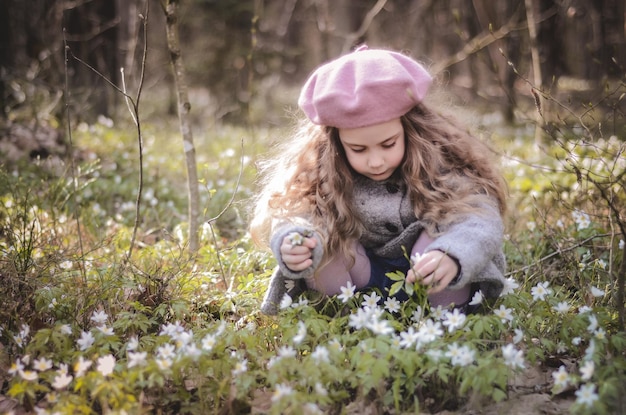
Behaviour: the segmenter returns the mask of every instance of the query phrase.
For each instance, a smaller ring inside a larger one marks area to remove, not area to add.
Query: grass
[[[252,246],[245,232],[246,214],[254,186],[254,162],[280,132],[222,127],[195,135],[205,221],[219,214],[236,191],[235,202],[214,226],[204,225],[198,257],[190,258],[185,245],[186,196],[183,157],[177,132],[154,125],[145,127],[145,177],[138,246],[128,262],[137,187],[137,152],[132,130],[103,119],[95,125],[77,125],[73,140],[80,150],[75,174],[47,170],[45,162],[8,166],[0,172],[1,272],[0,352],[0,406],[6,413],[234,413],[397,413],[465,411],[505,402],[520,394],[540,393],[566,402],[566,413],[618,413],[625,409],[626,335],[619,325],[615,278],[625,246],[613,215],[594,184],[565,168],[564,155],[575,155],[578,164],[599,177],[616,177],[626,166],[606,154],[619,154],[625,143],[617,139],[594,141],[594,146],[554,146],[538,152],[525,130],[494,129],[494,147],[507,150],[502,159],[512,195],[506,249],[510,272],[508,294],[469,316],[429,308],[421,301],[373,306],[373,292],[321,299],[310,294],[285,305],[276,318],[257,312],[275,260]],[[532,370],[543,372],[542,383],[518,384],[519,377]],[[618,184],[613,184],[615,198],[624,201]],[[243,163],[242,180],[237,187],[237,177]]]

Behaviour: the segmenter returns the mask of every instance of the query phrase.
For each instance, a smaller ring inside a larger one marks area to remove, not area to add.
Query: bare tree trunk
[[[180,47],[178,25],[178,0],[166,0],[165,8],[167,42],[173,69],[175,84],[177,92],[180,127],[186,159],[188,185],[189,249],[191,253],[197,252],[199,244],[198,238],[199,220],[199,193],[195,150],[189,117],[190,106],[183,62]]]
[[[506,63],[503,68],[503,83],[505,92],[508,98],[507,103],[503,111],[505,120],[509,123],[514,123],[514,112],[517,107],[517,100],[516,96],[515,83],[517,76],[510,66]],[[507,59],[518,67],[522,56],[520,34],[513,31],[506,40],[505,47]],[[507,17],[513,15],[518,17],[514,20],[516,23],[523,22],[523,13],[517,8],[522,3],[510,2],[506,2],[505,9]]]
[[[147,35],[140,32],[139,6],[137,0],[116,0],[116,7],[119,17],[119,23],[117,27],[119,41],[118,46],[119,62],[125,69],[126,77],[130,75],[134,76],[134,63],[136,59],[137,44],[140,42],[140,37]]]
[[[507,123],[512,123],[514,119],[514,112],[516,104],[514,83],[516,79],[515,73],[507,62],[512,62],[516,67],[519,63],[520,51],[519,35],[512,29],[506,37],[486,47],[495,76],[503,91],[506,99],[502,104],[501,111]],[[482,29],[490,27],[491,32],[495,31],[495,27],[511,26],[516,27],[520,20],[520,11],[521,2],[510,0],[506,2],[498,3],[487,0],[473,0],[476,16]],[[495,26],[492,30],[490,26]]]
[[[604,38],[603,42],[604,46],[604,52],[601,57],[601,65],[605,66],[609,76],[618,78],[623,76],[624,70],[623,69],[626,64],[626,31],[624,30],[626,17],[626,4],[622,1],[615,1],[605,0],[602,14],[603,32]]]
[[[539,89],[539,93],[533,89],[533,93],[537,107],[537,122],[535,130],[535,143],[539,145],[542,141],[544,120],[542,112],[544,107],[543,102],[543,85],[539,46],[537,40],[537,23],[534,4],[534,0],[525,0],[525,4],[530,43],[533,75],[533,82],[535,89]]]
[[[376,16],[384,7],[388,0],[377,0],[376,4],[370,9],[364,17],[358,29],[355,31],[347,34],[343,45],[342,52],[343,54],[347,53],[350,49],[358,44],[365,36],[367,31],[373,20]]]
[[[624,331],[625,329],[626,318],[625,313],[625,301],[626,279],[626,247],[622,247],[622,253],[621,264],[617,276],[617,284],[616,303],[616,307],[618,311],[618,326],[620,331]],[[622,232],[622,236],[626,242],[626,232]]]
[[[105,77],[116,85],[120,84],[120,66],[118,50],[119,44],[118,32],[116,28],[120,22],[115,2],[104,0],[96,0],[84,2],[77,2],[71,5],[67,2],[57,2],[67,8],[63,12],[65,35],[68,46],[72,49],[72,54],[81,60],[88,63]],[[106,86],[106,82],[100,75],[90,70],[86,70],[79,62],[72,62],[73,65],[77,65],[73,79],[73,83],[85,89],[83,104],[89,108],[94,115],[101,115],[112,116],[115,106],[119,103],[117,94]]]

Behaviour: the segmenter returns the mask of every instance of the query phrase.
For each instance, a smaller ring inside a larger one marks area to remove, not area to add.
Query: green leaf
[[[626,336],[618,333],[610,337],[612,338],[610,340],[610,341],[614,348],[618,351],[623,351],[626,347]]]
[[[508,397],[507,396],[506,392],[498,388],[493,388],[492,397],[492,399],[496,402],[500,402],[506,399]]]
[[[409,282],[405,282],[405,292],[406,292],[408,296],[412,296],[414,293],[414,283]]]
[[[482,319],[478,319],[475,323],[473,328],[473,332],[476,337],[479,338],[480,338],[484,331],[484,320]]]
[[[445,383],[448,383],[451,370],[446,366],[441,365],[439,368],[439,371],[438,369],[437,374],[441,380]]]
[[[391,280],[394,281],[404,281],[405,277],[404,273],[403,273],[399,271],[393,271],[395,272],[390,272],[385,275]]]
[[[8,392],[8,396],[14,397],[19,399],[24,394],[25,394],[26,390],[24,382],[15,382],[11,387]]]
[[[394,283],[393,283],[390,288],[389,291],[389,296],[392,296],[399,292],[401,290],[404,283],[403,281],[398,281]]]

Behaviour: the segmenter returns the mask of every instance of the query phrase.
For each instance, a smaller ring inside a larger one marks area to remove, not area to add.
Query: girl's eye
[[[352,150],[351,148],[352,152],[357,153],[361,153],[365,151],[365,149],[359,148],[358,149],[352,148]]]
[[[394,147],[396,143],[396,141],[393,142],[388,144],[384,144],[382,147],[386,149],[388,149]]]

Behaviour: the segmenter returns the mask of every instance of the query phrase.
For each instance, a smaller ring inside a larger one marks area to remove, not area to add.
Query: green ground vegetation
[[[624,255],[624,205],[625,137],[563,124],[541,147],[533,141],[534,126],[502,127],[485,117],[481,131],[499,153],[511,192],[506,243],[509,272],[505,295],[471,315],[429,308],[420,298],[405,303],[377,302],[376,292],[354,293],[348,289],[340,296],[323,299],[311,294],[283,303],[279,316],[263,316],[258,310],[275,260],[252,245],[245,231],[258,159],[285,131],[223,127],[196,133],[203,216],[200,251],[192,259],[186,248],[186,190],[182,144],[175,127],[144,126],[144,179],[136,246],[128,257],[136,214],[138,163],[136,136],[107,119],[73,127],[74,159],[53,166],[47,160],[2,166],[0,181],[0,406],[7,413],[117,414],[364,413],[430,413],[444,410],[459,411],[506,402],[515,394],[538,393],[567,402],[567,412],[585,414],[619,413],[626,408],[626,336],[620,316],[617,279]],[[531,371],[539,374],[532,385],[517,382]]]

